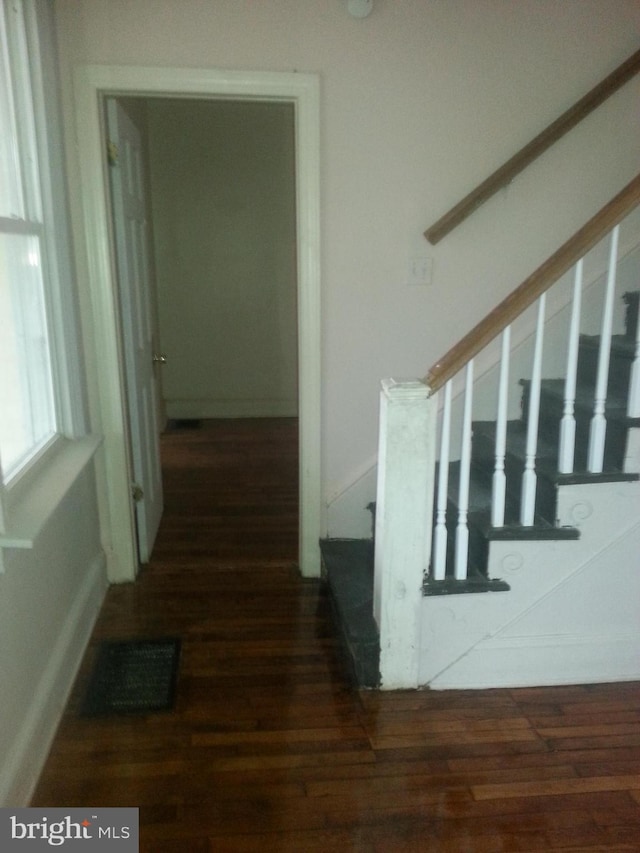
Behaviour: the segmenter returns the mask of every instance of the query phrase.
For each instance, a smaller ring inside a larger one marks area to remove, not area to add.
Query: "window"
[[[48,302],[49,265],[52,246],[49,232],[50,226],[43,216],[43,189],[42,158],[39,154],[38,132],[43,133],[45,121],[36,106],[38,89],[41,84],[35,26],[28,33],[28,11],[20,0],[2,0],[0,23],[0,195],[0,316],[2,320],[0,338],[0,469],[3,483],[8,485],[59,432],[54,378]]]
[[[100,443],[100,436],[88,434],[88,413],[71,252],[54,40],[53,4],[48,0],[0,0],[0,575],[6,567],[5,550],[33,548],[47,522],[92,459]]]

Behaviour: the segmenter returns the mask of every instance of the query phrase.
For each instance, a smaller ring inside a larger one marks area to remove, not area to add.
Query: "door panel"
[[[139,132],[117,101],[109,99],[107,103],[107,125],[112,155],[109,169],[125,364],[126,390],[129,416],[131,463],[134,482],[139,487],[135,504],[139,559],[142,564],[149,560],[162,514],[163,500],[159,445],[158,392],[156,371],[160,368],[154,361],[154,332],[152,319],[148,227],[144,194],[142,145]]]

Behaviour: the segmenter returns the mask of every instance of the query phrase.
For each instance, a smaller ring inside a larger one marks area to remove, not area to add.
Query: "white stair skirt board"
[[[624,471],[627,473],[640,473],[640,428],[630,428],[627,432],[627,439],[624,462]]]
[[[436,689],[468,688],[590,682],[640,678],[640,612],[635,605],[640,598],[640,574],[637,562],[640,549],[640,484],[636,482],[560,486],[557,507],[561,524],[573,524],[581,529],[581,539],[564,541],[491,541],[489,555],[489,577],[506,579],[512,589],[507,593],[425,597],[422,603],[422,633],[419,684]],[[554,598],[565,601],[566,610],[552,622],[557,610]],[[502,649],[498,657],[487,649]],[[610,635],[610,643],[603,640],[604,634]]]
[[[327,500],[326,509],[326,529],[328,538],[340,538],[371,539],[373,529],[373,518],[369,505],[376,501],[377,468],[377,455],[353,471],[344,483],[333,489]]]

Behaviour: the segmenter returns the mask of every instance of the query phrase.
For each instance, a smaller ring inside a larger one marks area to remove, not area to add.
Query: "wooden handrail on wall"
[[[546,291],[581,258],[602,239],[640,203],[640,175],[638,175],[618,194],[547,260],[438,361],[432,366],[424,380],[432,392],[437,390],[460,371],[464,366]]]
[[[640,49],[550,125],[443,216],[424,233],[426,238],[432,245],[438,242],[504,186],[509,183],[532,162],[593,111],[640,71]]]

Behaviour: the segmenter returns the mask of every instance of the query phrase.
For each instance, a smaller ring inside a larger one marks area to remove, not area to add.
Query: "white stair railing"
[[[434,530],[433,575],[434,579],[440,581],[445,579],[448,537],[446,523],[450,450],[451,412],[452,384],[450,380],[445,386],[440,443],[440,449],[436,505],[436,518]]]
[[[619,226],[615,226],[611,234],[608,270],[603,309],[599,352],[593,415],[590,427],[588,455],[588,471],[592,473],[599,473],[603,471],[606,430],[606,419],[605,414],[612,333],[613,312],[616,278],[619,232]]]
[[[542,294],[538,301],[538,306],[532,374],[529,393],[525,463],[522,482],[521,497],[520,522],[524,526],[532,526],[534,522],[537,485],[537,477],[535,468],[538,432],[541,385],[542,375],[542,361],[544,334],[546,294]]]
[[[472,439],[473,368],[475,364],[471,358],[466,367],[463,418],[461,444],[458,504],[458,520],[456,529],[455,548],[455,566],[454,575],[456,580],[464,580],[467,576],[469,541],[468,516]]]
[[[505,464],[508,409],[508,388],[511,327],[507,326],[503,332],[502,339],[496,429],[495,450],[495,464],[492,482],[492,497],[491,522],[493,527],[503,527],[505,518],[506,484]]]
[[[585,283],[585,258],[580,258],[571,271],[573,280],[570,294],[554,297],[554,310],[548,319],[546,292],[538,298],[534,329],[529,332],[533,351],[527,388],[526,424],[522,424],[524,449],[519,496],[514,496],[506,461],[509,441],[509,396],[512,368],[514,331],[510,324],[503,329],[499,357],[487,356],[488,362],[496,364],[487,375],[494,376],[495,392],[483,389],[477,400],[494,393],[496,416],[490,504],[486,506],[488,523],[494,528],[504,527],[508,499],[519,505],[519,526],[530,527],[535,525],[539,473],[537,467],[542,400],[544,352],[551,347],[552,363],[562,362],[555,351],[566,347],[566,364],[559,377],[554,373],[551,378],[563,380],[562,407],[557,416],[558,455],[557,469],[562,475],[575,472],[576,436],[589,434],[589,450],[578,455],[590,473],[603,471],[606,428],[606,406],[615,299],[621,296],[616,290],[619,243],[619,225],[610,232],[606,271],[599,276],[591,263],[589,280]],[[479,507],[470,504],[473,458],[474,359],[471,359],[459,374],[443,385],[439,451],[439,464],[435,496],[433,549],[428,577],[430,582],[468,581],[470,553],[470,514]],[[595,384],[593,413],[590,422],[586,420],[582,401],[578,406],[578,389],[584,373],[579,370],[581,325],[592,317],[597,298],[589,297],[590,312],[585,312],[584,288],[594,289],[602,279],[605,283]],[[629,417],[640,418],[640,321],[637,325],[629,389],[627,413]],[[566,331],[546,341],[547,322],[567,314]],[[459,467],[454,511],[450,493],[451,465],[455,462]],[[461,433],[459,455],[452,452],[451,432]],[[454,388],[459,388],[462,414],[454,403]],[[521,348],[528,335],[519,329],[517,343]],[[581,433],[577,428],[578,414],[581,419]]]
[[[630,373],[630,386],[627,413],[628,417],[632,418],[636,418],[640,417],[640,316],[636,323],[636,330],[634,356]]]
[[[575,418],[575,404],[577,377],[580,327],[584,262],[581,258],[575,267],[573,294],[567,353],[567,361],[564,394],[563,414],[560,425],[558,467],[560,473],[572,473],[574,468],[576,423]]]

